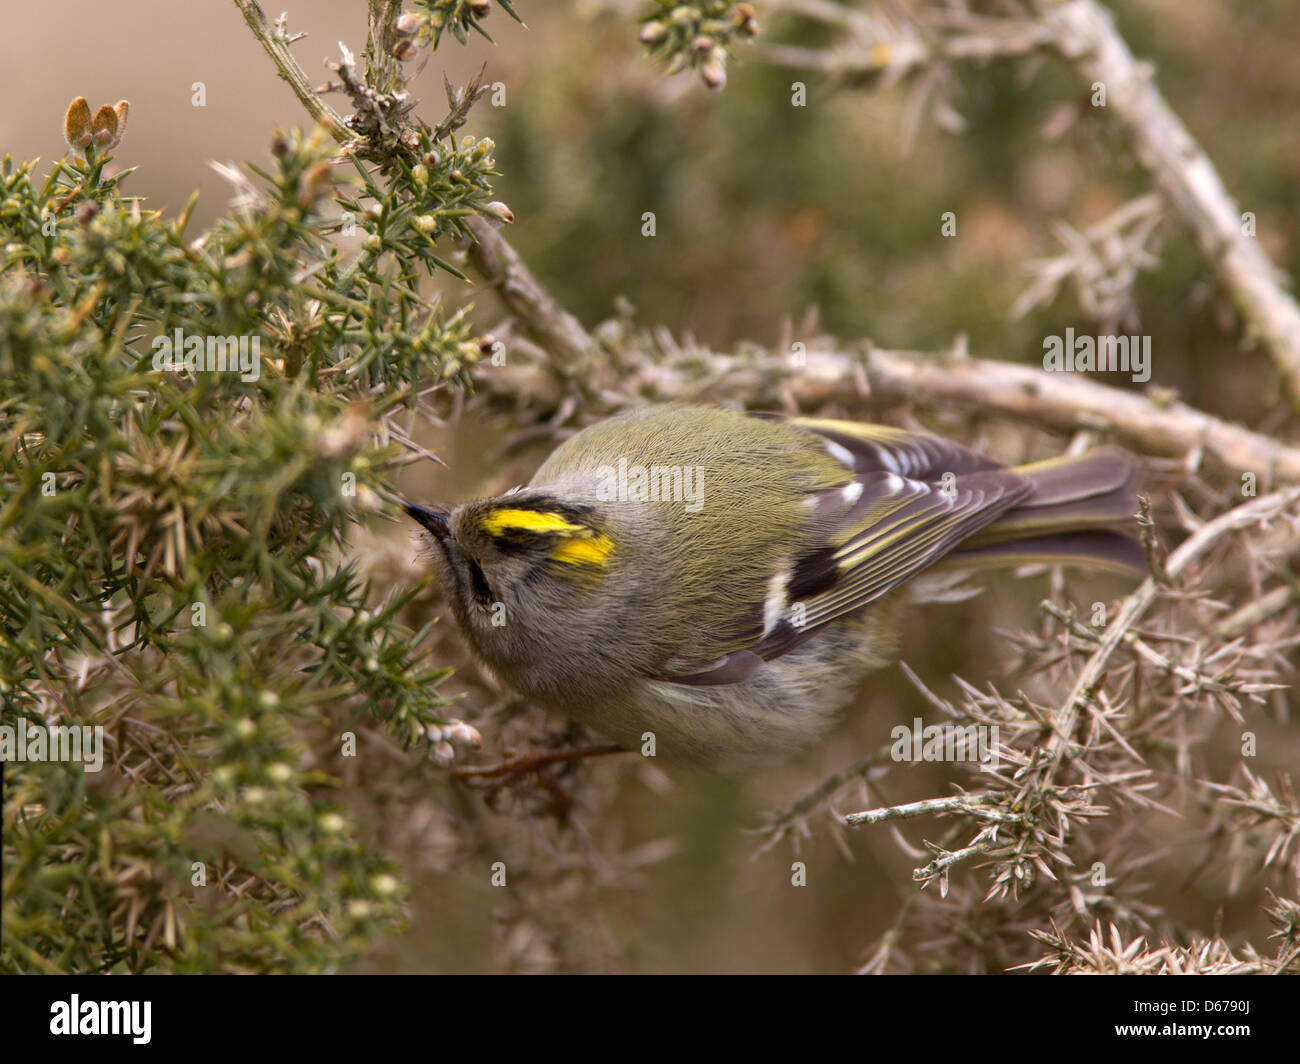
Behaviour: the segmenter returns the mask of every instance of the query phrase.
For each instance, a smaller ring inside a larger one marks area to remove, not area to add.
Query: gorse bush
[[[509,213],[491,199],[492,143],[455,135],[475,95],[470,92],[441,127],[390,127],[391,141],[343,159],[325,132],[277,134],[268,166],[226,171],[237,191],[229,214],[203,233],[187,232],[191,207],[168,219],[131,196],[111,154],[125,129],[126,105],[94,115],[79,97],[65,119],[70,153],[39,179],[36,164],[4,159],[0,199],[0,354],[3,498],[0,526],[0,680],[6,724],[98,726],[106,737],[102,772],[73,763],[12,762],[5,768],[4,968],[15,971],[318,970],[335,968],[400,919],[402,888],[390,862],[359,847],[348,818],[330,802],[329,759],[363,716],[377,716],[405,744],[420,741],[445,721],[437,671],[418,663],[420,636],[395,620],[405,597],[373,604],[371,591],[339,548],[358,514],[379,510],[398,445],[379,446],[369,429],[432,385],[461,386],[480,349],[463,314],[428,305],[415,291],[423,274],[452,267],[434,250],[475,213]],[[346,727],[308,742],[329,707],[347,707]]]

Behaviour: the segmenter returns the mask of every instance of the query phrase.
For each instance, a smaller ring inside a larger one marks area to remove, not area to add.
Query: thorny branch
[[[1136,156],[1191,229],[1200,248],[1276,366],[1293,406],[1300,408],[1300,308],[1284,287],[1284,275],[1274,268],[1256,240],[1244,232],[1241,215],[1211,161],[1156,88],[1151,65],[1135,59],[1115,27],[1112,15],[1095,0],[1032,0],[1044,24],[1051,32],[1054,46],[1088,82],[1101,82],[1106,87],[1106,105],[1128,138]]]
[[[1160,588],[1155,578],[1149,578],[1122,603],[1115,619],[1101,637],[1099,646],[1076,680],[1073,688],[1060,709],[1047,750],[1052,764],[1043,777],[1043,784],[1050,784],[1052,775],[1063,759],[1073,738],[1078,711],[1092,701],[1104,674],[1108,661],[1131,627],[1142,617],[1158,596]],[[1243,504],[1207,523],[1170,555],[1165,568],[1170,580],[1177,579],[1214,544],[1229,533],[1238,532],[1282,514],[1295,511],[1300,501],[1300,487],[1293,487]]]
[[[809,351],[802,367],[769,359],[766,367],[751,354],[715,355],[687,343],[685,351],[662,332],[654,337],[661,349],[620,360],[591,358],[601,347],[574,317],[558,305],[512,247],[484,218],[469,218],[466,223],[474,238],[466,253],[477,271],[500,295],[511,314],[554,359],[550,366],[483,367],[478,373],[478,384],[491,395],[561,404],[579,375],[601,377],[602,366],[617,367],[614,380],[589,389],[594,393],[646,394],[659,399],[687,399],[704,386],[741,402],[760,400],[759,385],[768,375],[779,382],[779,393],[797,406],[810,406],[856,392],[859,398],[896,403],[931,398],[985,409],[1065,429],[1104,428],[1146,451],[1190,458],[1194,468],[1202,454],[1232,471],[1254,473],[1267,483],[1300,481],[1300,450],[1194,409],[1155,389],[1147,396],[998,361],[937,357],[914,352],[878,349]],[[246,21],[304,105],[343,144],[355,136],[339,115],[321,101],[287,48],[290,41],[279,24],[273,33],[254,0],[236,0]],[[697,372],[700,361],[706,362],[707,374]],[[1300,321],[1294,334],[1300,344]]]
[[[796,357],[745,345],[732,354],[714,352],[687,339],[680,344],[663,330],[628,339],[617,322],[598,331],[608,357],[590,362],[580,379],[509,340],[508,330],[498,332],[512,353],[506,366],[481,365],[474,371],[478,390],[498,403],[554,410],[583,388],[582,408],[594,414],[631,401],[687,401],[712,397],[750,405],[769,403],[775,397],[790,409],[811,409],[833,401],[857,407],[910,403],[946,403],[1020,419],[1056,429],[1109,431],[1142,451],[1185,458],[1190,469],[1198,468],[1203,458],[1234,473],[1252,472],[1263,484],[1300,482],[1300,449],[1193,408],[1158,388],[1143,394],[1009,362],[964,357],[962,350],[938,354],[878,348],[866,342],[856,346],[837,346],[831,341],[811,340]],[[510,306],[536,334],[565,338],[576,323],[557,309],[512,251],[511,282],[521,293]],[[581,331],[565,350],[574,350]]]
[[[958,810],[972,811],[975,806],[994,804],[996,796],[986,794],[974,796],[962,795],[944,798],[936,798],[849,814],[843,817],[845,823],[853,826],[864,824],[872,825],[898,819],[904,819]]]
[[[475,240],[468,245],[467,254],[472,264],[488,285],[496,290],[511,313],[529,328],[533,335],[554,358],[558,370],[574,372],[585,367],[596,350],[596,344],[575,317],[560,307],[533,275],[514,248],[485,219],[471,218],[466,222]]]
[[[1158,258],[1148,246],[1164,215],[1164,202],[1158,194],[1150,193],[1130,201],[1099,222],[1080,233],[1061,219],[1051,225],[1055,236],[1065,249],[1061,254],[1030,264],[1034,279],[1012,308],[1012,317],[1020,318],[1036,307],[1050,302],[1067,281],[1072,281],[1080,307],[1089,318],[1098,322],[1103,333],[1112,334],[1120,327],[1135,332],[1138,318],[1135,287],[1138,272],[1158,266]]]
[[[824,0],[777,0],[770,8],[809,19],[845,31],[845,41],[829,49],[821,49],[770,44],[759,47],[761,56],[776,65],[851,77],[880,76],[880,87],[892,86],[915,71],[933,66],[937,60],[986,62],[994,59],[1021,57],[1052,46],[1052,31],[1033,19],[966,17],[960,32],[936,33],[933,28],[891,17],[888,11],[850,7]]]
[[[1156,87],[1151,63],[1136,59],[1116,29],[1110,12],[1096,0],[1031,0],[1037,17],[991,17],[971,13],[961,1],[902,16],[894,6],[846,7],[821,0],[780,0],[779,9],[828,25],[842,34],[840,42],[823,49],[769,45],[761,53],[774,64],[815,70],[886,88],[920,71],[925,79],[917,90],[927,97],[946,63],[1022,56],[1048,49],[1058,52],[1091,85],[1105,86],[1105,107],[1132,146],[1134,155],[1193,234],[1197,244],[1246,321],[1248,340],[1258,340],[1274,363],[1292,405],[1300,410],[1300,308],[1288,290],[1288,278],[1273,266],[1254,237],[1247,232],[1241,215],[1213,164]],[[959,131],[964,123],[945,104],[935,112],[943,127]],[[1025,299],[1036,301],[1063,279],[1047,275]]]
[[[946,894],[946,873],[958,863],[990,852],[998,842],[998,825],[1012,826],[1022,817],[1025,826],[1045,822],[1054,809],[1062,821],[1060,832],[1064,838],[1065,808],[1057,803],[1086,799],[1085,792],[1103,784],[1114,786],[1122,777],[1102,777],[1084,787],[1061,786],[1056,780],[1057,772],[1087,743],[1076,734],[1082,714],[1093,709],[1104,718],[1111,710],[1099,693],[1112,654],[1121,644],[1133,642],[1130,631],[1156,600],[1163,585],[1150,577],[1123,601],[1113,621],[1097,641],[1097,647],[1076,678],[1071,691],[1050,719],[1050,730],[1043,748],[1013,774],[1013,796],[999,790],[924,800],[852,814],[841,818],[847,824],[872,824],[924,815],[957,813],[987,822],[966,846],[956,851],[939,850],[931,864],[915,870],[914,877],[924,883],[937,876]],[[1295,487],[1243,504],[1204,525],[1171,554],[1165,567],[1170,583],[1185,574],[1193,563],[1224,538],[1283,515],[1300,516],[1300,487]],[[1288,829],[1285,839],[1274,844],[1268,860],[1277,852],[1285,853],[1300,831],[1299,821],[1278,815]],[[1075,817],[1099,815],[1100,807],[1078,804],[1068,812]],[[1262,800],[1257,796],[1237,803],[1261,815]],[[1169,660],[1149,649],[1174,674],[1180,671]],[[1193,673],[1182,677],[1198,682],[1202,679]],[[1037,859],[1040,870],[1050,875],[1047,866]],[[1255,694],[1274,685],[1256,685]],[[1013,816],[998,813],[1010,809]]]
[[[271,27],[256,0],[234,0],[249,28],[276,66],[279,76],[288,84],[304,107],[318,123],[325,126],[333,137],[341,143],[346,143],[353,138],[342,117],[320,97],[290,50],[290,45],[302,35],[288,35],[282,15]]]
[[[1221,938],[1199,939],[1181,947],[1167,942],[1148,947],[1145,935],[1126,942],[1118,927],[1111,923],[1106,934],[1098,920],[1090,930],[1086,946],[1075,941],[1052,920],[1051,931],[1031,930],[1030,935],[1050,948],[1050,954],[1035,961],[1015,967],[1030,970],[1050,968],[1054,974],[1206,975],[1297,974],[1300,948],[1296,941],[1295,919],[1298,906],[1286,899],[1276,899],[1268,913],[1278,931],[1274,936],[1283,940],[1273,961],[1261,957],[1249,944],[1236,953]]]

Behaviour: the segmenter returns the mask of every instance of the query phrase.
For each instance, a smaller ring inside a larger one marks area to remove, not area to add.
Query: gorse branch
[[[435,270],[461,276],[439,247],[467,233],[466,218],[509,215],[492,196],[492,142],[457,135],[479,90],[449,90],[449,115],[436,125],[416,121],[388,62],[361,73],[347,49],[334,69],[357,111],[346,120],[321,100],[293,59],[283,18],[270,26],[255,3],[238,3],[247,23],[318,125],[313,133],[278,133],[267,166],[217,167],[235,191],[229,212],[202,234],[186,233],[190,209],[170,220],[122,192],[130,173],[107,166],[125,134],[126,102],[93,113],[80,97],[64,119],[71,154],[37,182],[34,164],[0,166],[0,377],[11,383],[1,404],[0,686],[5,726],[37,731],[57,723],[102,735],[102,778],[74,763],[25,761],[5,766],[4,968],[11,971],[333,971],[401,921],[404,888],[391,861],[366,849],[329,791],[363,721],[381,725],[400,746],[421,745],[442,765],[479,741],[477,730],[445,715],[445,670],[420,661],[428,626],[413,632],[400,617],[419,587],[384,595],[360,576],[346,546],[358,521],[381,512],[392,490],[380,473],[410,441],[389,419],[435,389],[460,387],[483,350],[462,310],[445,312],[418,296],[418,283]],[[333,238],[359,241],[346,263]],[[339,168],[339,145],[355,174]]]

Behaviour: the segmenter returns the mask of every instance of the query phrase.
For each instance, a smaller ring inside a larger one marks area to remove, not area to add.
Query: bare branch
[[[1105,85],[1106,107],[1125,132],[1137,158],[1179,212],[1247,322],[1249,331],[1259,338],[1278,369],[1293,406],[1300,408],[1300,308],[1283,286],[1284,276],[1273,267],[1255,239],[1243,231],[1242,217],[1212,163],[1156,88],[1150,64],[1137,61],[1115,28],[1111,14],[1095,0],[1033,0],[1036,10],[1053,34],[1055,47],[1088,82]]]
[[[882,87],[895,84],[911,73],[936,64],[936,60],[985,62],[995,59],[1025,56],[1053,45],[1053,32],[1035,19],[989,18],[953,12],[941,17],[946,32],[938,33],[910,22],[886,17],[884,13],[843,6],[823,0],[782,0],[771,7],[843,30],[847,41],[829,49],[768,44],[760,46],[760,55],[774,65],[814,70],[833,75],[849,76],[880,75]]]
[[[471,263],[488,284],[497,290],[508,308],[547,349],[561,369],[572,369],[583,365],[595,351],[595,343],[575,317],[560,307],[536,279],[518,254],[487,220],[472,216],[465,223],[475,238],[467,250]]]
[[[954,796],[921,800],[914,802],[848,814],[843,817],[844,823],[855,826],[864,824],[873,825],[888,821],[949,812],[963,812],[974,815],[980,815],[977,806],[993,804],[1001,800],[1001,796],[993,794],[982,794],[972,795],[962,794]]]
[[[955,5],[918,9],[911,18],[890,17],[889,8],[865,10],[816,0],[778,0],[777,9],[822,23],[840,32],[839,41],[824,47],[766,45],[760,53],[774,65],[814,70],[882,88],[890,87],[917,71],[942,68],[952,62],[1023,56],[1050,48],[1058,53],[1090,84],[1105,86],[1105,107],[1126,135],[1136,158],[1187,226],[1245,321],[1248,340],[1261,342],[1277,369],[1292,406],[1300,411],[1300,308],[1287,289],[1290,280],[1270,262],[1254,237],[1246,232],[1242,216],[1211,161],[1155,86],[1151,63],[1136,60],[1117,31],[1109,11],[1096,0],[1032,0],[1038,18],[981,16]],[[1064,279],[1065,260],[1042,265],[1046,272],[1020,305],[1036,302]],[[1148,257],[1138,241],[1138,265],[1146,265]],[[1083,263],[1095,272],[1101,264]]]
[[[281,78],[286,81],[305,108],[319,124],[324,125],[332,136],[342,145],[353,139],[353,135],[337,112],[320,98],[289,49],[292,39],[285,33],[282,21],[278,19],[274,29],[268,24],[265,16],[256,0],[234,0],[249,28],[273,61]]]
[[[1155,579],[1149,577],[1126,599],[1100,639],[1098,648],[1078,676],[1071,692],[1062,705],[1046,748],[1051,761],[1043,777],[1044,783],[1062,762],[1072,742],[1079,711],[1093,699],[1093,693],[1101,682],[1108,662],[1115,649],[1123,642],[1128,631],[1157,599],[1160,589]],[[1206,524],[1183,543],[1169,557],[1166,568],[1169,578],[1177,578],[1199,557],[1222,537],[1295,509],[1300,503],[1300,487],[1293,487],[1240,505]]]
[[[1300,449],[1195,409],[1155,390],[1144,394],[1099,384],[1075,374],[1049,373],[1033,367],[997,361],[873,347],[868,341],[856,348],[822,347],[800,355],[802,365],[762,349],[746,348],[735,354],[719,354],[688,342],[682,347],[664,333],[637,339],[638,350],[621,351],[591,364],[581,383],[592,398],[591,412],[636,399],[664,401],[701,399],[716,395],[755,406],[779,401],[806,410],[834,401],[850,405],[901,403],[951,403],[1064,430],[1108,430],[1146,453],[1207,458],[1234,473],[1253,472],[1263,484],[1300,482]],[[508,366],[481,365],[475,372],[479,390],[517,405],[559,406],[574,383],[543,363],[515,360]],[[502,285],[504,295],[517,287],[520,294],[510,306],[537,335],[558,334],[556,351],[572,351],[577,341],[565,341],[565,316],[526,273],[510,268],[516,283]],[[493,248],[510,246],[492,232]],[[513,249],[506,261],[517,262]]]

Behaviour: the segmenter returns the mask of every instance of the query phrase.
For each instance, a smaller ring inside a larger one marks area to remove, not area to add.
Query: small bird
[[[1146,571],[1145,551],[1131,533],[1140,468],[1128,452],[1110,447],[1011,468],[936,436],[873,424],[735,412],[711,406],[659,405],[619,414],[576,433],[551,454],[525,488],[452,507],[401,504],[432,536],[432,557],[459,627],[479,660],[533,703],[589,725],[621,746],[724,771],[793,754],[823,734],[871,672],[893,662],[899,651],[901,613],[911,603],[957,598],[960,581],[973,571],[1031,563],[1074,564],[1140,574]]]

